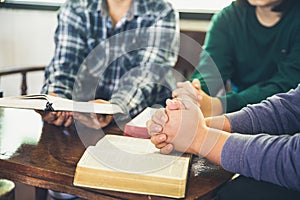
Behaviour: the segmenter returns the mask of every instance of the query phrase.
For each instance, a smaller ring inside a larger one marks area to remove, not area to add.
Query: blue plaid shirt
[[[179,30],[178,15],[173,9],[170,4],[163,0],[133,0],[130,9],[124,17],[114,26],[108,12],[108,6],[106,0],[71,0],[61,7],[58,16],[58,25],[55,34],[55,41],[56,45],[54,57],[45,72],[45,83],[42,89],[42,93],[54,93],[66,98],[84,101],[96,99],[104,99],[120,106],[127,115],[123,118],[132,117],[142,111],[145,107],[164,103],[165,99],[170,97],[175,81],[172,75],[171,70],[177,60],[179,45]]]

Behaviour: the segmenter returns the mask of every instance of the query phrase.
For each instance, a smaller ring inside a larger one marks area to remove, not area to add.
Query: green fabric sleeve
[[[233,70],[232,65],[233,55],[232,42],[230,34],[230,30],[228,30],[228,24],[230,20],[230,15],[232,7],[227,7],[219,13],[215,14],[212,19],[210,28],[206,35],[203,50],[200,56],[200,61],[190,80],[199,79],[201,82],[202,89],[211,96],[215,96],[218,92],[223,86],[223,80],[228,80],[232,76]]]

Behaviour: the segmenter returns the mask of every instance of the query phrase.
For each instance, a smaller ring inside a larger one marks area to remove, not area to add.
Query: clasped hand
[[[167,105],[165,109],[160,109],[153,115],[151,120],[147,121],[147,126],[148,132],[151,136],[151,140],[155,145],[163,154],[167,154],[174,150],[192,153],[198,155],[200,154],[201,147],[202,145],[201,141],[203,141],[208,129],[205,123],[204,117],[199,107],[195,102],[194,99],[187,95],[182,95],[181,98],[176,98],[172,100],[168,99],[166,102]]]
[[[173,91],[172,96],[174,98],[181,98],[186,96],[190,98],[190,100],[199,105],[204,117],[207,117],[219,115],[223,113],[223,109],[221,101],[217,98],[216,97],[212,97],[205,93],[201,88],[200,82],[198,79],[194,79],[191,83],[190,81],[176,83],[178,88]]]

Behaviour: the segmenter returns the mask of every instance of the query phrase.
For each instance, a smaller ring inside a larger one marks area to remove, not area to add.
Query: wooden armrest
[[[8,75],[18,73],[24,73],[36,71],[43,71],[45,68],[45,66],[23,66],[25,67],[17,66],[9,66],[7,67],[0,67],[0,76]]]
[[[0,77],[5,75],[9,75],[14,74],[21,73],[22,75],[21,91],[21,95],[26,95],[27,93],[27,72],[42,71],[44,71],[45,67],[46,66],[9,66],[7,67],[0,67]]]

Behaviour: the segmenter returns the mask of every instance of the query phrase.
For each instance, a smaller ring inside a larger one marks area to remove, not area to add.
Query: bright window
[[[39,5],[60,5],[66,1],[67,0],[0,0],[1,2],[10,3],[22,4]]]
[[[176,9],[180,12],[191,13],[214,13],[220,10],[231,3],[233,1],[231,0],[167,0],[172,3],[175,9]],[[67,0],[0,0],[0,2],[11,3],[15,4],[44,5],[60,5],[66,1]]]
[[[175,9],[176,9],[180,12],[195,13],[214,13],[219,11],[223,8],[230,4],[233,0],[167,0],[172,3]]]

